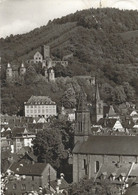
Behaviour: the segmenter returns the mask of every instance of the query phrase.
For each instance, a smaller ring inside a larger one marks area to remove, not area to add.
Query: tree
[[[114,103],[119,104],[124,103],[125,102],[127,97],[126,96],[123,86],[119,85],[121,86],[116,86],[113,91],[112,94],[112,99]]]
[[[63,105],[67,108],[74,108],[76,104],[76,97],[74,89],[71,87],[67,89],[63,95],[62,100]]]
[[[48,127],[42,131],[38,133],[36,137],[33,141],[34,147],[33,145],[34,153],[38,158],[38,161],[41,162],[45,162],[50,163],[53,167],[58,168],[59,168],[61,160],[67,158],[67,152],[64,148],[64,146],[62,142],[62,137],[58,129],[56,128],[51,128],[50,126]]]

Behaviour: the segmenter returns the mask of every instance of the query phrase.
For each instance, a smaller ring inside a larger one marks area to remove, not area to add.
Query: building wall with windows
[[[110,166],[111,164],[118,163],[123,164],[123,165],[128,163],[132,164],[133,163],[138,163],[138,152],[137,148],[138,138],[137,136],[89,136],[88,140],[84,142],[77,142],[74,148],[73,153],[73,182],[78,182],[85,177],[89,178],[96,178],[97,174],[101,167],[105,164]]]
[[[49,164],[45,164],[45,167],[44,166],[44,163],[35,163],[37,164],[27,165],[28,164],[24,165],[26,167],[19,168],[19,172],[18,174],[20,178],[23,178],[19,180],[12,180],[7,184],[7,188],[6,195],[21,195],[28,191],[38,191],[39,189],[39,187],[48,187],[51,180],[56,180],[57,176],[57,173],[55,169]],[[39,169],[39,165],[45,168],[43,170],[41,174],[41,168],[40,170],[40,174],[38,170],[37,173],[36,172],[35,168]],[[13,168],[11,167],[16,174],[17,171],[14,171],[14,170],[16,167]],[[32,167],[30,172],[29,174],[30,166]],[[35,169],[34,170],[34,171],[31,170]]]
[[[50,116],[56,116],[57,114],[57,110],[55,102],[45,101],[44,97],[46,98],[48,97],[43,96],[43,99],[42,97],[41,99],[42,96],[34,96],[29,99],[33,98],[32,99],[34,98],[37,101],[29,101],[26,103],[25,104],[25,117],[37,117],[42,116],[46,118],[48,118]]]

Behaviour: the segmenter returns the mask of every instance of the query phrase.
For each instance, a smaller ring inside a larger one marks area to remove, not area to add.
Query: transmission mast
[[[100,0],[99,4],[99,8],[102,8],[102,0]]]

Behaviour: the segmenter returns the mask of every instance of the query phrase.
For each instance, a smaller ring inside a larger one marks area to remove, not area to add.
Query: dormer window
[[[114,181],[116,177],[116,173],[113,173],[111,174],[109,179],[111,180],[109,181]]]
[[[101,175],[101,179],[104,179],[102,180],[106,179],[107,175],[107,172],[103,172]]]
[[[121,173],[119,177],[119,181],[121,182],[125,180],[126,173],[125,175],[125,173]]]

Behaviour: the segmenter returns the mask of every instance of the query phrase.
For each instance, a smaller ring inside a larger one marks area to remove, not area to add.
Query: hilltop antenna
[[[98,26],[99,24],[99,28],[102,32],[103,30],[99,21],[98,21],[96,17],[91,10],[91,6],[90,2],[84,3],[86,2],[82,2],[86,5],[84,6],[88,6],[87,7],[92,14],[92,16],[95,21]],[[102,2],[101,1],[103,0],[100,0],[100,4],[99,5],[101,9],[102,7]],[[88,5],[89,3],[89,7]],[[89,8],[90,6],[90,10]]]
[[[100,0],[99,7],[101,10],[102,6],[102,1]]]

